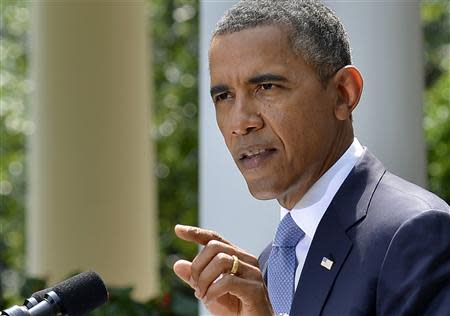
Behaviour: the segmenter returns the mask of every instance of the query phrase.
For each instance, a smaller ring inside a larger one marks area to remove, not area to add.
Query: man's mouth
[[[251,148],[251,147],[241,151],[238,156],[238,161],[244,168],[249,169],[253,169],[260,166],[264,161],[272,156],[276,152],[276,148],[267,148],[255,147]]]
[[[274,148],[268,149],[263,148],[265,149],[260,148],[262,149],[257,149],[245,151],[240,154],[239,156],[239,160],[247,159],[251,159],[259,156],[267,154],[276,150]]]

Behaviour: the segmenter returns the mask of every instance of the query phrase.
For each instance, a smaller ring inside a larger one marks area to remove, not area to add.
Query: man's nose
[[[236,98],[236,102],[234,107],[233,124],[233,135],[245,135],[253,131],[256,131],[260,129],[264,126],[264,122],[260,112],[260,108],[256,99],[249,97],[240,97]]]

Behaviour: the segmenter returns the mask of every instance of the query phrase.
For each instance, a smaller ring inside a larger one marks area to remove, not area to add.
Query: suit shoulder
[[[430,210],[435,210],[450,213],[450,209],[448,204],[440,198],[434,194],[393,174],[386,172],[381,179],[374,193],[369,206],[369,210],[372,208],[381,209],[390,214],[405,220],[422,212]]]
[[[386,249],[397,232],[404,224],[415,218],[411,223],[417,224],[431,216],[432,218],[434,212],[445,213],[441,216],[450,216],[450,210],[448,205],[441,199],[432,193],[424,189],[388,172],[386,172],[380,180],[369,202],[364,220],[357,225],[352,233],[360,236],[365,242],[369,242],[372,246],[381,245],[379,249]],[[434,233],[431,229],[430,233]]]
[[[450,246],[450,213],[436,210],[422,212],[406,221],[397,229],[389,245],[382,264],[377,285],[377,309],[382,314],[404,315],[409,314],[428,315],[444,315],[444,310],[448,311],[448,303],[450,299],[450,284],[444,281],[450,279],[450,265],[448,264],[449,256],[448,250]]]

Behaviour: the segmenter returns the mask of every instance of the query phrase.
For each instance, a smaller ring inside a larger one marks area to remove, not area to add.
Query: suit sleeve
[[[443,211],[430,210],[419,214],[402,224],[396,232],[390,244],[380,271],[377,289],[377,315],[450,315],[450,213]]]

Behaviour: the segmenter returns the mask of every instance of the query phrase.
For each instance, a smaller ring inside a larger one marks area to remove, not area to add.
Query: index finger
[[[209,241],[214,240],[220,241],[227,244],[231,245],[231,243],[226,240],[217,233],[217,232],[193,226],[183,225],[179,224],[175,226],[175,234],[180,238],[184,240],[197,243],[201,245],[206,245]]]

